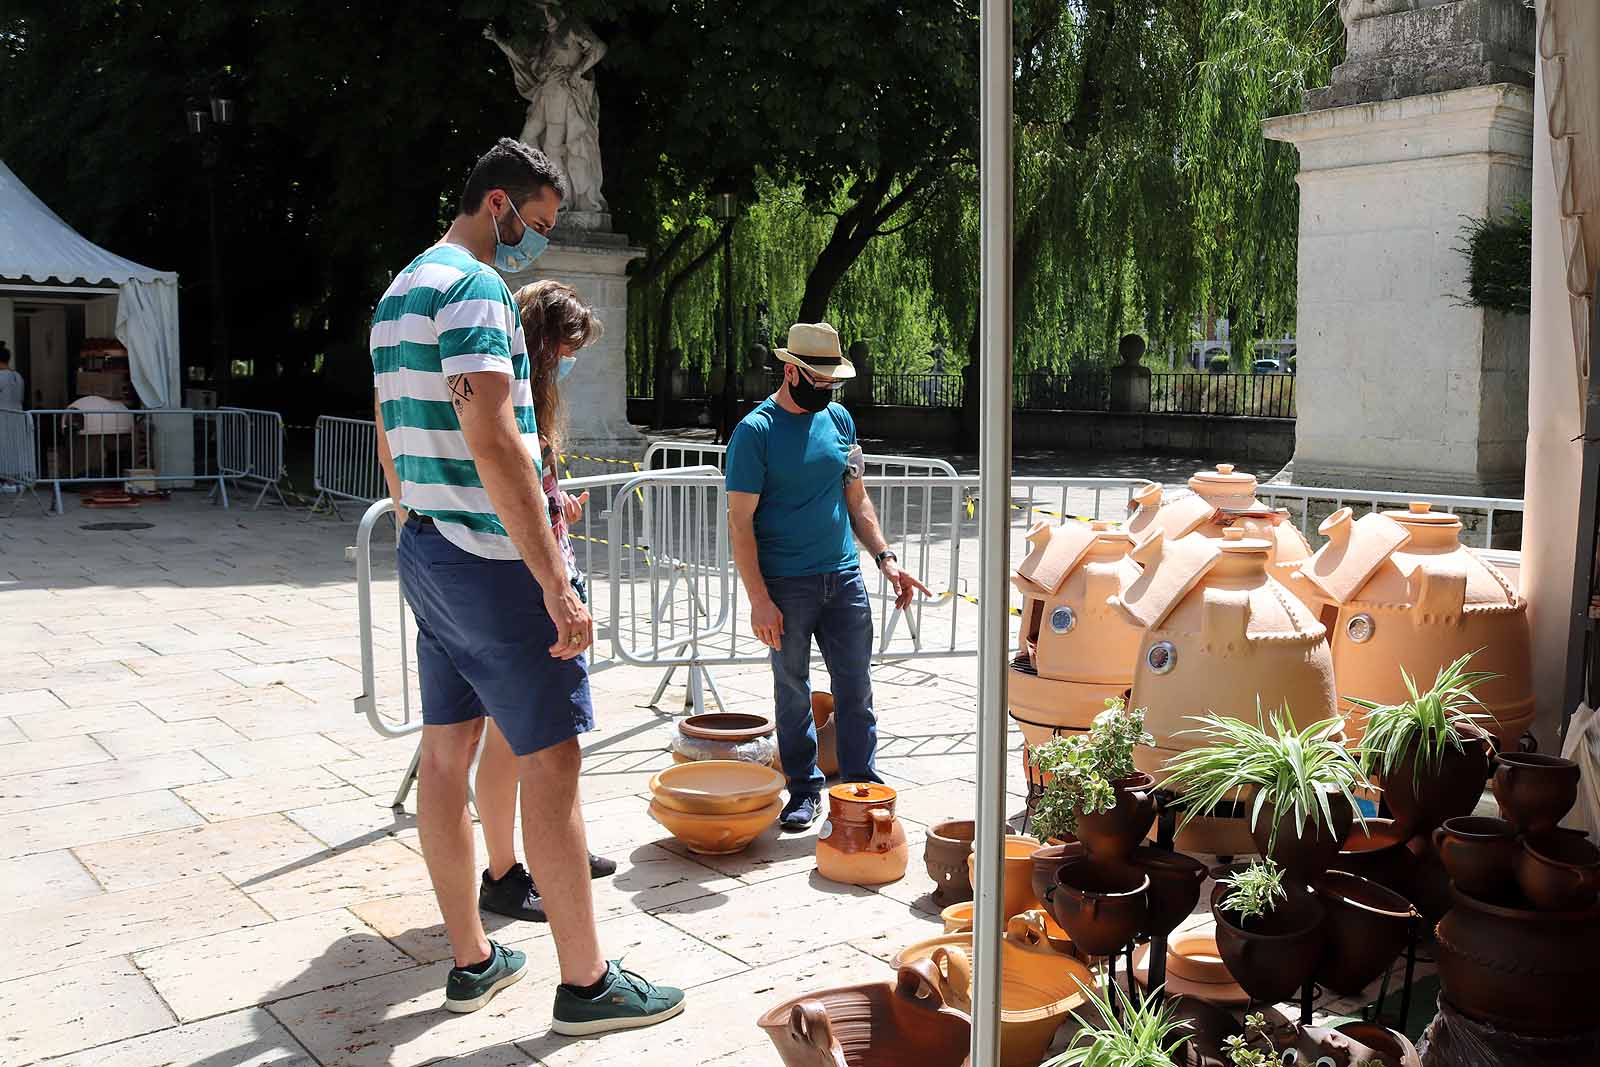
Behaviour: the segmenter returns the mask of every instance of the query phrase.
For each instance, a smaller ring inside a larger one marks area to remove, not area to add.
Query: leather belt
[[[435,520],[430,516],[416,512],[411,512],[408,517],[408,523],[413,523],[419,526],[431,526],[435,525]]]

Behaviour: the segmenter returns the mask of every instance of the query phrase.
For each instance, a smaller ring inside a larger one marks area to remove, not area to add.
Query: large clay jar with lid
[[[1018,567],[1012,581],[1023,597],[1020,648],[1010,667],[1009,692],[1010,710],[1028,745],[1042,744],[1054,734],[1087,730],[1108,699],[1124,696],[1130,685],[1142,629],[1109,603],[1139,576],[1139,568],[1128,557],[1134,538],[1104,522],[1085,523],[1073,520],[1060,524],[1038,523],[1028,532],[1029,554]]]
[[[1513,748],[1534,715],[1527,603],[1499,570],[1459,542],[1462,525],[1456,516],[1433,511],[1426,502],[1414,502],[1406,510],[1367,515],[1356,521],[1348,507],[1332,514],[1319,527],[1329,542],[1302,566],[1294,584],[1322,604],[1322,616],[1328,626],[1340,694],[1383,704],[1398,703],[1409,698],[1401,673],[1403,667],[1421,689],[1431,685],[1439,669],[1466,654],[1475,652],[1469,669],[1496,675],[1474,690],[1492,717],[1479,723],[1498,738],[1502,748]],[[1350,736],[1360,737],[1361,718],[1351,716]]]
[[[1269,569],[1283,581],[1313,552],[1286,509],[1273,508],[1257,499],[1258,480],[1252,475],[1237,471],[1232,464],[1219,464],[1213,469],[1196,472],[1186,483],[1193,495],[1166,499],[1161,485],[1153,483],[1135,494],[1133,502],[1137,507],[1128,524],[1128,532],[1140,543],[1158,529],[1172,540],[1193,533],[1220,540],[1228,529],[1243,529],[1245,537],[1263,540],[1269,543]]]
[[[829,789],[829,813],[817,835],[816,862],[819,873],[830,880],[846,884],[875,885],[896,881],[904,875],[909,861],[909,847],[904,829],[895,815],[896,790],[888,786],[872,783],[844,783]]]
[[[1255,722],[1258,704],[1268,710],[1289,706],[1296,722],[1304,726],[1335,715],[1333,664],[1323,625],[1268,572],[1272,545],[1234,526],[1220,539],[1189,536],[1173,542],[1158,532],[1133,551],[1145,570],[1118,601],[1124,612],[1144,627],[1130,704],[1147,710],[1145,727],[1155,737],[1155,748],[1135,748],[1135,765],[1163,780],[1162,764],[1174,755],[1205,742],[1194,734],[1194,717],[1210,714]],[[1181,852],[1252,854],[1255,850],[1245,819],[1200,817],[1190,822],[1177,841]]]

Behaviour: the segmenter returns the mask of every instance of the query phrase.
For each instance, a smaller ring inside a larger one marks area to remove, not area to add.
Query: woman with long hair
[[[546,279],[526,286],[513,295],[519,309],[530,367],[530,382],[541,449],[542,487],[547,498],[550,521],[575,591],[587,603],[587,584],[570,543],[569,527],[581,521],[587,491],[574,498],[560,490],[557,464],[565,429],[565,414],[559,383],[576,364],[576,353],[600,337],[603,325],[570,286]],[[509,917],[545,922],[535,883],[515,854],[518,783],[516,758],[492,719],[487,723],[475,783],[477,809],[488,853],[488,867],[483,871],[480,889],[480,909]],[[589,855],[591,877],[604,877],[616,871],[614,860]],[[524,821],[539,814],[523,811]]]

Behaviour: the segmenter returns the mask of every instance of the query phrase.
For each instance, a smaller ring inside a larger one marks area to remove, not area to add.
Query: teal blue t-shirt
[[[793,414],[769,398],[747,415],[734,430],[727,449],[725,483],[727,491],[753,493],[761,496],[753,518],[760,567],[763,577],[786,577],[839,572],[860,567],[844,496],[848,452],[856,442],[856,428],[848,411],[836,402],[819,413]]]

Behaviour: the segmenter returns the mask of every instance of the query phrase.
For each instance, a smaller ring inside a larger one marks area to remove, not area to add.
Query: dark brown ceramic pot
[[[1075,839],[1058,844],[1050,844],[1036,850],[1030,856],[1032,867],[1032,886],[1036,899],[1042,904],[1047,896],[1050,886],[1054,885],[1060,867],[1071,860],[1083,857],[1086,853],[1085,845]]]
[[[1516,881],[1526,898],[1538,909],[1548,911],[1584,910],[1594,906],[1600,887],[1600,850],[1579,830],[1556,830],[1523,838],[1521,855],[1516,857]]]
[[[1515,825],[1520,833],[1536,834],[1551,831],[1575,803],[1580,770],[1574,761],[1555,756],[1519,752],[1498,754],[1491,785],[1503,817]]]
[[[1358,995],[1394,961],[1404,948],[1415,913],[1409,900],[1370,880],[1346,872],[1330,871],[1319,878],[1315,886],[1326,911],[1322,953],[1315,975],[1319,983],[1343,995]]]
[[[1496,903],[1512,903],[1516,884],[1516,865],[1522,850],[1513,826],[1505,820],[1486,817],[1465,816],[1450,819],[1434,831],[1432,837],[1435,851],[1452,881],[1465,892],[1474,897]]]
[[[1393,819],[1369,817],[1364,824],[1354,823],[1331,867],[1370,879],[1409,899],[1413,899],[1417,859],[1406,847],[1407,834]]]
[[[1354,821],[1354,812],[1350,803],[1342,794],[1330,791],[1326,797],[1334,821],[1331,828],[1323,824],[1320,810],[1307,819],[1303,829],[1297,829],[1293,813],[1287,807],[1280,812],[1271,801],[1265,803],[1250,834],[1263,855],[1268,855],[1298,881],[1307,882],[1329,869],[1340,850]],[[1277,829],[1274,841],[1272,832],[1275,824]]]
[[[1147,916],[1139,932],[1143,935],[1153,937],[1167,935],[1190,915],[1198,901],[1202,885],[1208,873],[1207,865],[1185,854],[1149,846],[1142,846],[1135,850],[1131,861],[1133,867],[1148,876],[1150,884],[1147,894]]]
[[[1141,872],[1122,865],[1086,856],[1069,861],[1059,868],[1056,884],[1047,888],[1046,906],[1078,949],[1090,955],[1110,955],[1123,947],[1137,934],[1144,922],[1149,878]]]
[[[1243,1030],[1238,1021],[1226,1010],[1192,996],[1179,995],[1170,998],[1168,1003],[1174,1017],[1189,1025],[1175,1035],[1182,1042],[1172,1055],[1173,1062],[1184,1067],[1231,1067],[1231,1060],[1226,1051],[1226,1038],[1243,1034]]]
[[[1086,848],[1089,855],[1102,860],[1125,861],[1148,833],[1155,820],[1154,778],[1149,774],[1142,772],[1130,777],[1112,782],[1117,794],[1117,802],[1112,811],[1078,816],[1076,835]]]
[[[1419,779],[1413,755],[1407,753],[1381,782],[1385,801],[1395,821],[1408,837],[1427,834],[1447,819],[1471,814],[1480,798],[1490,770],[1492,743],[1489,737],[1476,726],[1461,727],[1463,747],[1460,752],[1447,744],[1437,771],[1425,767]]]
[[[924,858],[926,871],[935,884],[934,898],[943,907],[973,899],[967,858],[972,852],[975,835],[975,823],[971,820],[954,820],[937,823],[929,829],[924,848]]]
[[[1600,907],[1571,912],[1547,912],[1505,907],[1478,900],[1453,888],[1454,905],[1438,924],[1434,948],[1443,998],[1467,1017],[1521,1034],[1544,1035],[1573,1033],[1594,1028],[1593,990],[1600,977]]]
[[[1364,1022],[1349,1022],[1336,1027],[1339,1032],[1347,1035],[1383,1056],[1387,1067],[1420,1067],[1420,1058],[1416,1047],[1404,1035],[1374,1023]]]
[[[970,1020],[966,1015],[945,1007],[939,991],[939,973],[929,961],[923,960],[901,966],[895,983],[874,982],[804,995],[782,1003],[762,1015],[757,1022],[773,1042],[786,1067],[885,1067],[890,1064],[915,1063],[922,1067],[958,1067],[966,1062],[970,1038]]]
[[[1216,922],[1216,937],[1219,953],[1233,978],[1256,1001],[1271,1003],[1294,998],[1316,970],[1321,951],[1325,910],[1316,896],[1307,890],[1289,889],[1287,900],[1281,901],[1272,913],[1242,926],[1236,913],[1223,909],[1221,902],[1231,887],[1219,884],[1212,890],[1211,909]]]

